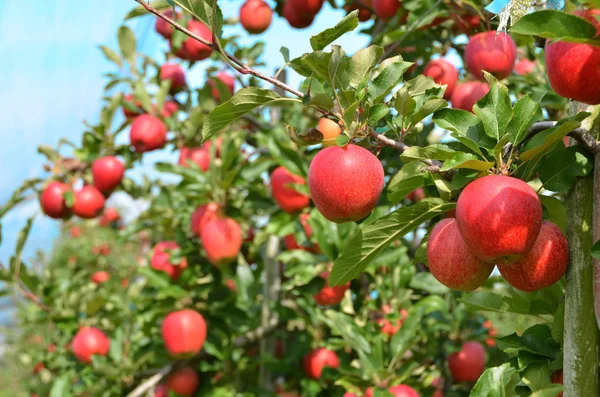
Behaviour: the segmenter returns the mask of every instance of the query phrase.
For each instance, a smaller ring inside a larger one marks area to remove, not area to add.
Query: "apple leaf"
[[[122,67],[123,63],[120,57],[115,51],[110,48],[106,46],[100,45],[99,47],[103,53],[106,58],[110,61],[116,64],[117,66]]]
[[[507,87],[500,83],[485,72],[487,78],[491,79],[490,87],[490,91],[473,106],[473,111],[479,118],[482,122],[486,134],[498,141],[504,135],[513,116],[513,112],[510,98]]]
[[[118,28],[117,36],[120,50],[122,55],[129,63],[133,67],[135,64],[136,47],[137,45],[136,37],[134,33],[131,29],[126,26],[122,26]]]
[[[562,119],[553,127],[538,134],[531,139],[524,147],[525,151],[521,153],[520,157],[523,162],[529,161],[535,157],[543,155],[557,142],[561,140],[570,132],[580,127],[582,120],[589,116],[589,113],[582,112],[573,117]]]
[[[596,35],[596,29],[592,23],[578,16],[554,10],[541,10],[521,17],[516,23],[512,25],[510,32],[525,35],[536,36],[563,41],[584,43],[600,45],[600,40],[594,38]]]
[[[391,213],[367,225],[361,230],[349,241],[341,255],[335,262],[328,280],[331,285],[341,285],[351,280],[359,275],[369,263],[376,256],[391,243],[417,228],[426,221],[455,208],[455,203],[446,203],[438,198],[429,198],[409,207],[402,207]]]
[[[216,0],[174,0],[172,1],[178,5],[201,21],[213,31],[213,34],[219,38],[222,34],[223,16]],[[217,20],[213,21],[213,16],[214,14]],[[215,6],[217,10],[213,10]]]
[[[486,369],[479,379],[470,393],[470,397],[478,397],[501,396],[510,395],[506,389],[506,386],[510,383],[512,378],[516,375],[516,369],[511,367],[510,363],[505,363],[500,366]]]
[[[362,49],[352,56],[348,64],[349,81],[350,85],[358,89],[364,88],[364,84],[366,84],[365,79],[378,62],[384,51],[382,47],[376,45],[372,45],[363,49]]]
[[[555,192],[566,192],[570,190],[576,178],[588,175],[593,170],[593,157],[589,155],[585,149],[579,146],[573,146],[553,153],[546,158],[540,163],[539,170],[539,176],[545,189]]]
[[[372,80],[367,89],[369,99],[375,104],[382,101],[387,94],[402,81],[404,73],[414,64],[411,62],[404,62],[400,55],[384,60],[375,71]]]
[[[124,20],[128,20],[142,16],[147,15],[148,11],[141,5],[136,7],[127,13]],[[170,6],[167,0],[157,0],[156,1],[152,1],[149,5],[154,8],[158,10],[163,10],[171,7]]]
[[[402,200],[407,194],[424,185],[424,175],[425,177],[424,165],[419,161],[412,161],[405,164],[400,170],[391,180],[388,185],[387,194],[388,199],[392,204],[396,204]]]
[[[342,19],[333,27],[329,28],[310,38],[310,43],[313,50],[316,51],[323,50],[328,45],[346,33],[353,31],[358,25],[358,11],[355,10],[351,12]]]
[[[471,169],[479,171],[486,171],[494,166],[494,162],[483,161],[478,159],[475,155],[468,153],[457,153],[455,156],[448,160],[444,161],[443,165],[439,171],[446,171],[452,169],[462,168]]]
[[[544,208],[548,214],[548,219],[554,223],[565,233],[566,231],[566,222],[567,218],[566,207],[562,201],[555,197],[543,195],[539,195],[540,200]]]
[[[528,133],[529,128],[533,125],[536,120],[540,119],[542,115],[541,112],[540,104],[532,99],[530,94],[518,100],[514,106],[513,113],[514,111],[514,116],[508,125],[507,129],[507,133],[510,134],[511,142],[515,145],[517,145],[525,139]]]

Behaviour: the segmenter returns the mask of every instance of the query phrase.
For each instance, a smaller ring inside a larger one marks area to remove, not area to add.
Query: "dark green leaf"
[[[425,176],[424,165],[419,161],[412,161],[405,164],[395,176],[390,181],[387,188],[387,193],[388,199],[392,204],[396,204],[402,200],[407,194],[424,185],[424,174]]]
[[[560,120],[555,126],[536,135],[526,144],[524,150],[519,157],[525,162],[528,161],[537,156],[540,156],[547,152],[555,143],[563,139],[567,134],[581,125],[581,121],[589,115],[588,113],[581,113],[576,116]]]
[[[479,118],[482,122],[484,127],[485,133],[496,140],[498,140],[506,133],[507,127],[513,116],[513,112],[510,98],[507,87],[496,81],[490,88],[490,91],[473,106],[473,111]]]
[[[510,395],[504,386],[507,386],[517,371],[511,367],[509,363],[505,363],[500,366],[486,369],[479,379],[470,393],[470,397],[502,397],[508,395]]]
[[[533,124],[536,121],[542,116],[541,111],[540,104],[532,99],[530,94],[521,98],[515,105],[513,111],[514,115],[507,128],[507,132],[511,137],[510,141],[515,145],[517,145],[523,141],[527,135],[529,129]]]
[[[312,49],[316,51],[321,50],[346,33],[353,31],[358,25],[358,11],[353,11],[346,16],[333,27],[329,28],[310,38],[310,42]]]
[[[215,0],[173,0],[176,4],[180,6],[189,13],[193,15],[211,29],[216,37],[221,37],[222,33],[223,18],[222,13]],[[217,20],[213,21],[213,13],[216,17]],[[214,12],[213,6],[217,8]]]
[[[383,54],[384,50],[380,46],[372,45],[360,50],[355,54],[353,55],[348,64],[349,82],[351,86],[360,89],[361,84],[367,75],[368,76]]]
[[[577,178],[588,175],[593,170],[593,158],[589,155],[587,151],[580,146],[575,146],[557,151],[549,156],[540,163],[539,172],[540,179],[543,183],[545,189],[556,192],[565,192],[569,191]]]
[[[548,214],[548,218],[560,228],[564,232],[566,232],[566,223],[567,217],[566,208],[563,202],[557,198],[551,196],[539,195],[540,200],[543,206],[546,210]]]
[[[575,15],[553,10],[542,10],[524,16],[511,26],[510,32],[525,35],[537,36],[564,41],[568,41],[594,44],[598,45],[599,41],[593,39],[596,35],[596,29],[593,24],[586,20]]]
[[[402,81],[404,72],[414,64],[410,62],[404,62],[401,56],[396,56],[383,61],[374,73],[372,82],[368,87],[368,96],[372,103],[378,103],[396,86]]]

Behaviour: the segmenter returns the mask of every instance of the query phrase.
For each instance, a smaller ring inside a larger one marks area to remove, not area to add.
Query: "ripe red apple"
[[[438,85],[448,85],[444,94],[444,99],[449,100],[457,82],[459,75],[457,70],[454,65],[444,59],[437,59],[429,62],[426,66],[423,73],[424,75],[432,78]]]
[[[102,217],[98,223],[102,226],[107,226],[114,222],[116,222],[120,219],[120,215],[117,209],[110,207],[111,208],[106,208]]]
[[[325,0],[287,0],[288,3],[291,3],[295,10],[300,13],[316,15],[321,9]]]
[[[335,145],[336,139],[342,132],[340,125],[334,121],[330,119],[326,118],[320,118],[316,128],[323,136],[323,141],[322,143],[324,147]]]
[[[136,152],[143,153],[161,148],[166,144],[167,138],[167,127],[162,121],[154,116],[146,114],[144,114],[135,118],[130,129],[130,142]]]
[[[92,355],[106,356],[109,350],[110,345],[110,341],[106,335],[99,329],[92,327],[85,326],[79,329],[72,342],[71,347],[74,354],[78,360],[84,363],[91,363],[91,359]]]
[[[183,43],[182,47],[187,57],[186,59],[193,61],[198,61],[203,60],[209,57],[213,51],[212,48],[189,36]],[[187,28],[193,33],[211,43],[213,43],[213,35],[211,30],[203,23],[192,19],[188,24]]]
[[[422,200],[426,197],[424,189],[421,186],[413,191],[407,194],[407,199],[413,202],[418,202]]]
[[[76,238],[80,237],[82,233],[82,229],[77,225],[73,226],[68,230],[71,236],[71,237]]]
[[[563,373],[563,369],[556,371],[551,375],[551,382],[554,384],[558,384],[563,385],[564,378]],[[563,392],[561,392],[561,393],[556,396],[558,397],[563,397]]]
[[[154,397],[169,397],[169,390],[168,386],[164,384],[159,384],[161,385],[157,385],[154,390]]]
[[[382,326],[381,327],[381,332],[388,335],[390,338],[398,332],[402,326],[408,315],[408,312],[404,309],[400,309],[400,317],[395,322],[395,323],[386,318],[382,318],[378,320],[378,325]],[[382,307],[383,312],[389,315],[389,311],[386,313],[385,307]]]
[[[166,118],[172,117],[179,109],[177,103],[173,101],[166,101],[163,106],[163,108],[161,111],[161,115]]]
[[[522,291],[529,292],[536,291],[550,286],[559,280],[565,274],[569,261],[569,249],[568,242],[559,227],[548,221],[544,221],[534,244],[530,251],[514,263],[506,264],[498,264],[499,271],[509,284]]]
[[[60,219],[66,217],[70,212],[63,195],[67,192],[73,192],[70,186],[61,182],[54,181],[49,183],[43,191],[40,197],[40,202],[43,212],[48,216],[55,219]]]
[[[530,73],[534,70],[536,66],[536,62],[528,59],[522,59],[515,64],[514,71],[519,75],[526,75]]]
[[[174,241],[164,241],[159,243],[154,247],[151,262],[151,267],[156,270],[166,272],[172,280],[177,280],[183,271],[188,265],[185,257],[178,263],[170,263],[170,251],[173,250],[179,249],[179,245]]]
[[[267,30],[271,23],[273,11],[267,3],[263,0],[248,0],[240,7],[239,19],[241,24],[246,31],[252,34],[260,34]]]
[[[487,262],[506,263],[513,262],[531,250],[538,236],[542,222],[542,208],[541,203],[535,191],[526,183],[516,178],[506,176],[490,175],[478,179],[468,184],[458,198],[456,210],[456,221],[461,234],[467,244],[476,256]]]
[[[165,346],[170,355],[174,357],[190,357],[199,353],[203,345],[206,338],[206,324],[202,315],[194,310],[187,309],[171,312],[164,320],[162,326],[162,335]]]
[[[216,78],[226,85],[228,91],[233,95],[235,87],[235,78],[229,74],[225,72],[221,72],[216,75]],[[220,94],[218,89],[215,83],[212,79],[209,79],[207,83],[211,88],[211,93],[213,97],[216,101],[220,101]],[[261,1],[263,0],[256,0]]]
[[[373,6],[374,12],[376,16],[386,21],[391,19],[395,16],[399,9],[401,4],[400,0],[373,0]]]
[[[173,372],[168,376],[167,381],[167,385],[169,389],[179,395],[186,396],[192,396],[198,388],[200,384],[200,378],[196,372],[192,368],[188,367],[184,367]]]
[[[160,35],[166,39],[170,39],[172,36],[174,27],[167,22],[161,18],[157,18],[155,25],[155,31]],[[161,13],[168,18],[174,20],[181,19],[180,18],[181,16],[178,12],[175,19],[173,19],[173,11],[170,9]]]
[[[86,185],[81,188],[80,190],[75,192],[74,199],[74,204],[72,208],[74,214],[82,218],[87,219],[95,218],[101,214],[104,208],[105,203],[105,199],[101,192],[94,186]]]
[[[288,213],[295,213],[305,208],[309,205],[309,198],[308,196],[297,191],[290,185],[306,183],[305,179],[288,171],[285,167],[281,166],[273,171],[271,175],[271,190],[273,198],[282,210]]]
[[[483,71],[485,70],[500,79],[508,77],[512,73],[516,58],[516,46],[514,40],[507,34],[503,32],[489,31],[476,34],[470,38],[465,50],[465,64],[468,71],[476,78],[480,80],[484,79]]]
[[[314,19],[315,14],[307,13],[300,12],[296,9],[291,1],[286,1],[283,6],[283,16],[293,28],[300,29],[306,28],[311,25]]]
[[[97,284],[101,284],[109,280],[110,279],[110,275],[108,272],[104,271],[99,271],[94,273],[93,273],[90,278],[93,283]]]
[[[465,242],[459,231],[456,220],[452,217],[439,221],[432,230],[427,245],[427,256],[429,268],[432,274],[439,282],[452,289],[463,291],[472,291],[481,286],[487,279],[493,270],[494,264],[485,262],[477,257]]]
[[[456,85],[450,99],[454,108],[465,110],[471,112],[473,107],[479,99],[486,95],[491,88],[485,83],[477,81],[471,81]]]
[[[310,165],[308,175],[308,185],[314,204],[323,216],[334,223],[342,223],[350,221],[358,221],[368,216],[376,206],[384,186],[384,172],[380,161],[368,150],[353,144],[349,144],[344,147],[334,146],[323,149],[314,157]]]
[[[42,362],[38,362],[34,367],[32,372],[35,374],[39,372],[45,368],[45,364]]]
[[[199,206],[192,214],[191,221],[191,225],[192,231],[195,235],[200,236],[201,232],[206,224],[211,220],[219,216],[219,208],[218,204],[214,203],[210,203],[203,205]]]
[[[124,116],[128,119],[133,118],[143,113],[143,111],[141,108],[141,102],[138,100],[134,100],[134,98],[132,94],[128,94],[124,96],[124,101],[138,108],[137,112],[132,110],[124,106],[122,107]]]
[[[311,378],[318,380],[321,376],[324,367],[330,367],[334,369],[338,368],[340,364],[339,358],[335,352],[326,348],[319,348],[312,351],[304,357],[303,364],[305,374]]]
[[[125,168],[122,162],[114,156],[107,156],[96,159],[93,163],[91,168],[94,184],[95,187],[103,193],[110,192],[120,184],[125,172]]]
[[[484,347],[479,342],[469,341],[464,343],[461,350],[450,355],[448,359],[448,364],[451,374],[455,381],[460,382],[475,382],[482,374],[485,368],[486,355]]]
[[[456,32],[462,32],[463,34],[470,35],[472,32],[481,28],[481,18],[479,15],[466,12],[459,14],[455,12],[451,12],[450,16],[456,23],[456,28],[453,30]]]
[[[359,2],[356,1],[348,5],[344,6],[344,9],[349,13],[355,10],[358,10],[358,18],[360,22],[365,22],[371,19],[372,13],[372,0],[363,0]]]
[[[241,250],[243,239],[242,232],[239,224],[234,220],[230,218],[215,218],[207,222],[201,230],[201,239],[208,258],[213,265],[218,266],[229,263],[236,259]]]
[[[160,71],[160,80],[170,80],[171,82],[169,93],[174,94],[182,90],[186,85],[186,78],[185,73],[181,66],[175,63],[166,63],[161,66]]]
[[[188,166],[187,160],[191,160],[192,162],[197,164],[203,171],[207,171],[210,165],[210,153],[204,146],[196,147],[189,148],[185,146],[181,148],[179,157],[178,164],[182,166]]]
[[[284,242],[288,250],[300,249],[305,250],[309,252],[318,253],[320,252],[320,247],[316,244],[311,243],[309,247],[299,245],[296,239],[294,234],[284,236]],[[299,216],[299,220],[303,228],[305,234],[310,243],[312,235],[312,229],[308,223],[308,219],[310,218],[310,214],[304,213]]]
[[[315,299],[316,303],[322,306],[328,306],[335,305],[339,304],[342,300],[345,294],[346,290],[348,290],[350,286],[350,281],[343,285],[331,287],[328,284],[328,277],[330,272],[324,272],[320,274],[321,278],[325,279],[325,284],[322,288],[318,293],[313,295],[314,300]]]
[[[587,44],[571,43],[559,41],[555,42],[548,40],[545,47],[545,53],[546,67],[550,84],[556,93],[570,99],[592,105],[600,104],[600,62],[600,46]],[[597,30],[597,38],[600,34],[600,22],[596,19],[600,14],[600,10],[575,11],[576,16],[584,18],[596,26]]]
[[[217,158],[220,157],[220,154],[223,141],[223,137],[218,137],[220,138],[217,138],[212,141],[206,141],[202,146],[210,153],[212,152],[212,148],[213,142],[215,145],[215,155]]]

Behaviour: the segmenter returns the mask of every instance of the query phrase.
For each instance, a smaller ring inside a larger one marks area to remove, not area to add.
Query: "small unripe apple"
[[[170,39],[172,37],[174,28],[168,22],[161,18],[157,18],[155,25],[155,31],[160,35],[166,39]],[[173,11],[170,9],[161,13],[165,16],[170,19],[175,20],[179,19],[182,16],[178,13],[174,19],[173,17]]]
[[[336,138],[340,135],[342,131],[340,125],[334,121],[330,119],[326,118],[321,118],[318,123],[316,128],[323,136],[323,146],[326,147],[336,144]]]
[[[230,218],[215,218],[207,222],[201,230],[201,237],[202,243],[209,261],[214,265],[218,266],[229,263],[236,259],[241,250],[243,239],[242,232],[239,224],[234,220]]]
[[[162,121],[154,116],[146,114],[144,114],[135,118],[130,129],[130,142],[136,152],[143,153],[161,148],[166,144],[167,138],[167,127]]]
[[[184,367],[171,373],[167,379],[167,385],[169,389],[179,395],[186,396],[192,396],[198,388],[200,384],[200,378],[196,372],[192,368],[188,367]]]
[[[172,117],[179,109],[177,103],[173,101],[166,101],[163,106],[163,108],[161,111],[161,115],[166,118]]]
[[[170,80],[171,82],[169,93],[174,94],[182,90],[186,85],[186,78],[185,73],[181,66],[175,63],[166,63],[161,66],[160,71],[160,80]]]
[[[373,0],[373,7],[375,15],[385,21],[392,19],[395,16],[399,9],[401,4],[400,0]]]
[[[541,203],[535,191],[526,183],[516,178],[507,176],[489,175],[478,179],[468,184],[458,198],[456,209],[456,220],[461,235],[466,243],[477,257],[487,262],[504,263],[513,262],[529,252],[537,239],[542,223],[542,208]]]
[[[516,46],[514,41],[511,36],[503,32],[489,31],[476,34],[470,38],[465,50],[465,64],[468,71],[476,78],[480,80],[484,79],[484,70],[501,79],[508,77],[512,72],[516,59]]]
[[[328,367],[335,369],[339,368],[340,362],[338,357],[335,352],[326,348],[317,348],[304,357],[303,364],[305,374],[311,378],[318,380],[322,374],[323,368]]]
[[[479,342],[469,341],[464,343],[461,350],[450,355],[448,359],[448,364],[451,374],[455,381],[460,382],[474,382],[478,380],[485,368],[486,355],[484,347]]]
[[[490,91],[490,87],[485,83],[477,81],[471,81],[469,82],[461,83],[456,85],[450,99],[453,107],[471,112],[473,107],[476,103],[478,101]]]
[[[104,271],[99,271],[94,273],[93,273],[90,278],[93,283],[97,284],[101,284],[109,280],[110,279],[110,275],[108,272]]]
[[[523,76],[529,74],[534,70],[536,66],[536,62],[532,61],[528,59],[522,59],[515,64],[514,70],[518,75],[522,75]]]
[[[120,184],[124,175],[125,168],[122,162],[114,156],[106,156],[97,159],[93,162],[91,167],[94,185],[99,190],[104,193],[112,191],[115,188]]]
[[[451,96],[459,77],[458,71],[454,65],[444,59],[437,59],[429,62],[426,66],[423,73],[424,75],[432,78],[438,85],[448,85],[444,94],[444,99],[449,100]]]
[[[288,3],[291,3],[295,10],[300,13],[315,15],[320,11],[323,5],[324,0],[287,0]]]
[[[212,48],[189,36],[183,43],[182,47],[189,60],[194,61],[198,61],[203,60],[209,57],[213,51]],[[187,28],[193,33],[211,43],[213,43],[212,39],[213,35],[212,31],[203,23],[192,19],[188,24]]]
[[[427,256],[429,268],[432,274],[439,282],[452,289],[463,291],[472,291],[481,286],[487,279],[493,270],[494,264],[479,259],[467,245],[460,233],[455,218],[449,218],[439,221],[432,230],[427,245]]]
[[[551,382],[554,384],[558,384],[563,385],[564,378],[563,373],[563,369],[556,371],[551,375]],[[561,392],[561,393],[556,396],[558,397],[563,397],[563,392]]]
[[[206,338],[206,324],[202,315],[194,310],[184,309],[186,310],[174,311],[167,315],[162,324],[162,335],[165,346],[170,355],[174,357],[190,357],[198,354],[201,350]]]
[[[531,292],[548,287],[560,280],[566,271],[569,261],[569,249],[568,242],[559,227],[548,221],[544,221],[534,244],[530,251],[514,263],[506,264],[498,264],[498,269],[507,282],[517,289],[527,292]]]
[[[127,107],[124,106],[122,107],[124,116],[128,119],[133,118],[143,113],[143,111],[141,108],[141,102],[138,100],[134,100],[134,98],[132,94],[128,94],[124,96],[124,101],[138,108],[138,110],[136,111],[131,110]]]
[[[315,14],[307,13],[300,12],[296,9],[291,1],[286,1],[283,6],[283,16],[293,28],[300,29],[306,28],[311,25],[314,19]]]
[[[328,284],[328,280],[329,272],[325,272],[320,275],[321,278],[325,279],[325,284],[322,288],[318,293],[313,295],[314,300],[315,299],[316,303],[322,306],[326,306],[337,305],[342,301],[346,291],[350,288],[350,281],[343,285],[330,287]]]
[[[166,272],[172,280],[177,280],[183,271],[188,266],[186,257],[182,258],[181,262],[177,263],[170,263],[170,251],[179,249],[179,245],[174,241],[164,241],[157,244],[154,248],[151,260],[151,267],[156,270]]]
[[[120,220],[120,215],[117,209],[110,207],[111,208],[106,208],[102,217],[98,223],[102,226],[107,226],[114,222],[116,222]]]
[[[221,72],[216,75],[216,78],[226,85],[228,91],[233,95],[235,87],[235,78],[229,74],[225,72]],[[218,89],[215,83],[212,79],[209,79],[207,83],[211,88],[211,93],[213,97],[216,101],[220,101],[220,94]]]
[[[66,217],[70,212],[63,195],[67,192],[73,192],[70,186],[61,182],[54,181],[49,183],[43,191],[40,197],[40,202],[43,212],[48,216],[55,219],[60,219]]]
[[[280,166],[273,171],[271,175],[271,190],[273,198],[282,210],[288,213],[295,213],[305,208],[309,205],[309,198],[308,196],[297,191],[291,185],[302,185],[306,183],[305,179],[300,176],[293,174],[284,167]]]
[[[200,236],[201,232],[206,224],[211,220],[219,216],[219,208],[218,204],[214,203],[210,203],[203,205],[199,206],[192,214],[191,221],[191,227],[192,231],[195,235]]]
[[[600,46],[588,44],[572,43],[559,41],[555,42],[548,40],[545,47],[545,56],[547,73],[550,84],[555,92],[564,97],[592,105],[600,104],[600,59]],[[600,34],[600,22],[596,19],[600,14],[600,10],[582,10],[575,12],[576,15],[587,20],[597,27],[597,38]]]
[[[208,150],[203,146],[199,147],[191,147],[193,148],[183,147],[181,148],[179,157],[178,164],[182,166],[188,166],[188,160],[190,160],[198,165],[203,171],[207,171],[210,165],[210,154]]]
[[[241,6],[240,10],[239,19],[241,24],[246,31],[252,34],[260,34],[267,30],[271,23],[273,11],[267,3],[263,0],[248,0]]]
[[[314,157],[310,165],[308,175],[308,185],[314,204],[323,216],[332,222],[341,223],[352,221],[358,221],[368,216],[376,206],[384,186],[384,172],[380,160],[366,149],[353,144],[349,144],[344,147],[334,146],[323,149]]]
[[[79,329],[72,342],[71,347],[74,354],[78,360],[84,363],[90,363],[92,355],[106,356],[109,350],[110,345],[110,341],[106,335],[99,329],[85,326]]]
[[[87,219],[95,218],[101,214],[104,208],[105,203],[105,199],[101,192],[94,186],[88,185],[83,187],[78,191],[76,191],[74,197],[74,204],[72,208],[74,214],[82,218]]]

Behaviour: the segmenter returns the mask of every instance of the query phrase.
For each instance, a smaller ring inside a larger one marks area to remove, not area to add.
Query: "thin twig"
[[[126,397],[141,397],[144,393],[157,385],[161,381],[163,377],[171,371],[173,365],[172,363],[167,365],[162,368],[155,374],[140,384],[131,392]]]

